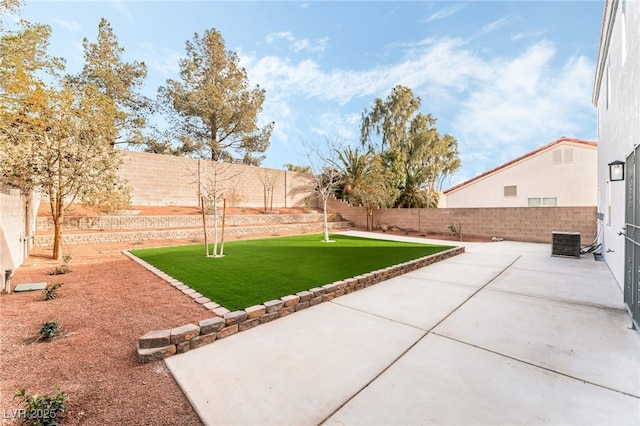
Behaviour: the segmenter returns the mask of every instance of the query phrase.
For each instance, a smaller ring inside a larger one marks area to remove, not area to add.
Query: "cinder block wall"
[[[597,230],[596,215],[596,206],[591,207],[487,208],[450,208],[438,209],[434,208],[414,209],[379,209],[374,211],[373,223],[376,228],[383,224],[406,230],[419,231],[424,233],[449,234],[448,225],[461,225],[462,236],[482,238],[500,237],[508,240],[528,242],[551,243],[552,231],[580,232],[583,246],[589,244],[595,239]],[[366,227],[366,210],[361,207],[352,207],[341,201],[331,199],[329,205],[331,209],[341,214],[343,218],[352,222],[359,227]]]
[[[239,206],[252,207],[264,207],[264,186],[272,183],[273,190],[273,208],[299,207],[304,205],[304,198],[312,193],[313,189],[312,177],[308,174],[234,164],[222,163],[215,164],[210,161],[189,158],[121,150],[123,162],[119,172],[128,182],[132,190],[132,204],[158,206],[170,205],[191,206],[199,206],[199,186],[204,194],[209,187],[211,191],[215,187],[223,191],[228,204],[236,201]],[[271,203],[269,194],[268,200],[269,208]]]

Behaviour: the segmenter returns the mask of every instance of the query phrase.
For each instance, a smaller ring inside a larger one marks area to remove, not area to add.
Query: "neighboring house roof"
[[[566,142],[582,145],[586,147],[590,147],[597,148],[597,142],[589,141],[562,136],[558,139],[550,143],[510,161],[466,181],[452,187],[442,192],[446,195],[456,191],[474,182],[496,173],[503,169],[522,161],[528,158],[532,157],[561,143]]]

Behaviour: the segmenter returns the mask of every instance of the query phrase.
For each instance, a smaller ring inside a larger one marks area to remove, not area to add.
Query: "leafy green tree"
[[[77,85],[93,85],[103,95],[112,101],[114,105],[113,126],[118,130],[111,145],[122,144],[140,145],[144,140],[142,132],[146,124],[146,116],[153,111],[152,101],[141,95],[138,91],[144,83],[147,73],[146,65],[142,62],[135,61],[131,63],[124,62],[122,58],[124,50],[119,44],[111,26],[106,19],[102,18],[99,24],[97,42],[92,44],[86,37],[83,41],[85,63],[81,73],[68,78],[70,84]]]
[[[358,149],[348,148],[338,153],[342,175],[341,179],[342,187],[342,198],[352,205],[365,207],[367,214],[367,227],[369,231],[373,230],[373,213],[375,208],[390,207],[398,195],[397,189],[393,183],[392,170],[384,165],[381,154],[375,155],[370,151],[361,154]]]
[[[312,173],[311,166],[304,166],[296,165],[289,163],[288,163],[283,166],[285,167],[287,171],[297,172],[304,173]]]
[[[216,161],[239,162],[252,165],[259,165],[268,146],[273,127],[273,123],[259,129],[257,119],[265,99],[265,91],[258,87],[250,89],[246,70],[240,66],[237,54],[225,49],[224,41],[220,33],[214,29],[209,29],[201,36],[196,33],[192,41],[186,41],[186,57],[180,61],[180,75],[181,81],[167,80],[167,86],[159,89],[160,98],[166,106],[183,146],[188,146],[191,154]]]
[[[38,189],[49,199],[55,229],[53,253],[54,259],[62,259],[62,226],[65,208],[76,200],[90,204],[103,201],[105,194],[117,192],[122,184],[119,180],[116,171],[120,161],[118,154],[111,146],[117,132],[114,122],[116,112],[112,100],[102,93],[93,85],[65,85],[58,75],[64,68],[61,60],[49,57],[46,53],[50,32],[50,27],[23,22],[21,30],[15,33],[5,34],[0,37],[0,121],[0,184],[20,188],[24,193]],[[43,79],[48,74],[58,85],[46,84]]]
[[[0,0],[0,31],[3,31],[4,25],[4,19],[6,13],[8,15],[18,13],[22,7],[23,3],[21,0]]]
[[[361,145],[382,154],[383,164],[392,171],[392,179],[399,183],[400,194],[394,205],[398,207],[426,207],[437,206],[437,193],[440,189],[445,178],[453,174],[460,166],[456,139],[447,134],[442,137],[435,127],[436,120],[430,115],[419,112],[422,99],[414,96],[412,90],[403,86],[396,86],[385,100],[378,98],[370,110],[365,109],[362,115],[361,128]]]

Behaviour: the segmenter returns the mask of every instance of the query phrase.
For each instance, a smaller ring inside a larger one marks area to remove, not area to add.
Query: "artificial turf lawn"
[[[299,236],[226,242],[224,246],[224,257],[214,258],[205,256],[204,244],[150,249],[131,250],[132,254],[161,270],[219,304],[232,311],[259,304],[288,295],[436,253],[452,247],[446,246],[388,241],[331,234],[332,243],[321,242],[324,236],[317,234]]]

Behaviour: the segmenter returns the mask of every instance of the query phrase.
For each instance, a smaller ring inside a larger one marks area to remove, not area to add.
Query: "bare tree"
[[[343,142],[337,139],[330,139],[326,138],[324,145],[317,144],[313,145],[303,142],[315,185],[314,192],[322,199],[323,203],[324,235],[324,242],[333,242],[329,238],[328,216],[327,205],[328,200],[341,185],[341,181],[343,175],[338,165],[339,152]]]
[[[259,177],[261,182],[263,186],[264,202],[264,213],[273,213],[273,201],[275,182],[278,177],[278,173],[274,170],[267,169],[263,169]]]
[[[222,257],[222,251],[218,254],[218,229],[219,213],[218,209],[221,199],[224,203],[225,194],[234,188],[237,176],[242,172],[232,170],[232,164],[213,161],[199,161],[197,170],[192,170],[187,166],[188,171],[194,178],[198,188],[197,193],[203,213],[203,228],[205,244],[206,256],[211,257]],[[208,209],[212,209],[214,224],[214,245],[212,255],[209,250],[206,217]]]

